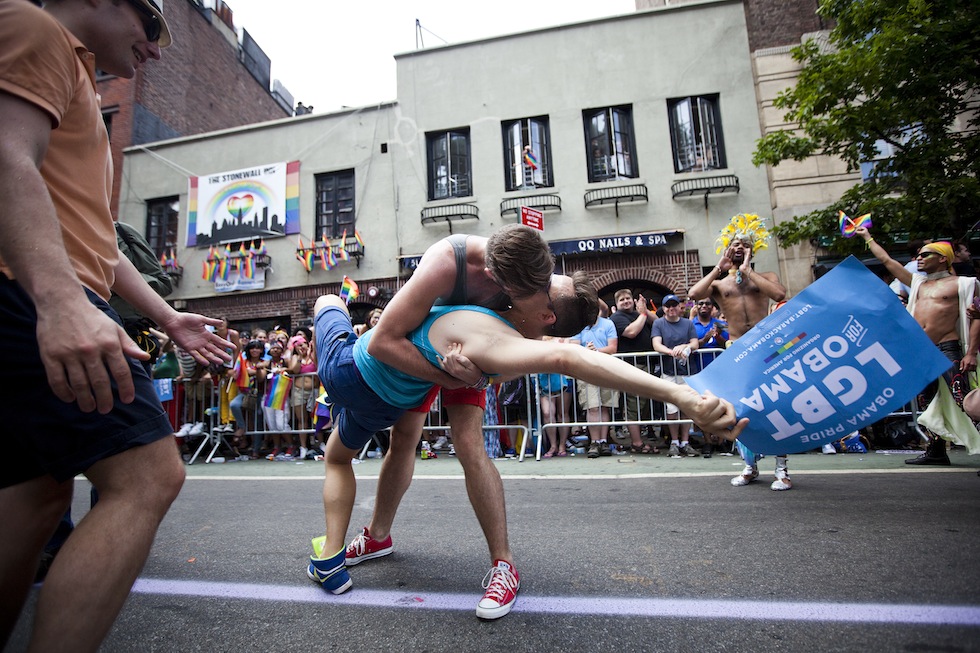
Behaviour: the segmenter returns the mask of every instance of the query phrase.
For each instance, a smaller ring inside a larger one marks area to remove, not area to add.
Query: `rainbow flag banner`
[[[359,289],[356,283],[345,274],[342,285],[339,297],[344,300],[348,304],[359,296]]]
[[[263,402],[263,406],[272,408],[278,410],[285,410],[290,394],[292,384],[292,380],[287,374],[274,374],[267,377],[266,392]]]
[[[890,288],[852,255],[751,329],[699,373],[688,378],[688,385],[700,392],[708,391],[733,403],[738,417],[751,420],[738,440],[755,454],[790,454],[817,449],[877,421],[910,401],[929,383],[951,366]]]
[[[871,213],[865,214],[853,219],[846,215],[843,211],[839,211],[839,226],[841,234],[848,239],[854,236],[856,229],[862,227],[868,229],[872,228]]]
[[[532,150],[531,150],[529,146],[524,149],[524,160],[525,164],[535,170],[538,169],[539,163]]]

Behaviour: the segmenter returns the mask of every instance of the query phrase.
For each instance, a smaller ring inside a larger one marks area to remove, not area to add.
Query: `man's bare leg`
[[[389,450],[382,463],[371,522],[368,527],[372,538],[379,541],[385,540],[389,536],[394,519],[403,496],[410,486],[414,472],[416,448],[420,440],[427,413],[409,412],[405,413],[393,427],[391,434]]]
[[[60,551],[49,571],[39,597],[30,650],[57,651],[93,651],[98,648],[122,607],[149,553],[158,527],[181,488],[186,471],[169,436],[147,445],[136,447],[96,463],[85,473],[99,492],[99,501],[79,523]]]
[[[322,557],[330,557],[345,548],[345,540],[356,495],[356,481],[351,462],[358,452],[347,448],[341,441],[338,433],[335,428],[328,439],[324,458],[325,474],[323,489],[323,500],[325,516],[325,532],[326,538]]]
[[[15,625],[34,578],[42,549],[54,532],[59,520],[70,505],[74,480],[58,484],[52,477],[42,477],[0,490],[0,521],[4,526],[0,532],[0,586],[3,590],[0,594],[0,651],[4,647]]]
[[[483,429],[483,410],[477,405],[453,405],[446,407],[452,431],[456,455],[463,467],[467,491],[470,501],[488,544],[491,561],[502,560],[512,563],[513,559],[509,545],[504,491],[502,481],[496,467],[488,457],[484,444]]]

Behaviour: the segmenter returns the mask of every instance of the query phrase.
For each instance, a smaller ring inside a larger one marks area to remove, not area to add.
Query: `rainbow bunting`
[[[524,162],[530,167],[535,170],[538,169],[539,162],[534,155],[529,146],[524,149]]]
[[[854,236],[857,228],[862,228],[869,229],[872,227],[871,214],[869,213],[865,214],[853,219],[846,215],[843,211],[839,211],[839,226],[841,234],[846,238],[850,238]]]
[[[354,237],[359,246],[363,249],[365,245],[363,240],[359,232],[355,229],[354,233]]]
[[[359,289],[356,283],[345,274],[343,281],[339,297],[348,304],[359,296]]]
[[[288,376],[284,374],[273,374],[268,377],[267,382],[267,390],[264,398],[263,405],[277,410],[285,410],[286,404],[290,396],[290,391],[292,383],[292,379]]]

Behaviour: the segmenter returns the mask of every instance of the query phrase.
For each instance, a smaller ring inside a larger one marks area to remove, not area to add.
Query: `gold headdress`
[[[723,228],[716,242],[716,253],[720,253],[728,249],[735,240],[748,242],[751,244],[753,255],[760,250],[767,248],[770,235],[764,225],[764,221],[757,214],[739,214],[732,217],[730,223]]]

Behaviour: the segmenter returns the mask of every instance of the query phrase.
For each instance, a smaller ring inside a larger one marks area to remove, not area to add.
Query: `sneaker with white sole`
[[[187,434],[187,435],[194,436],[200,435],[204,433],[204,428],[205,426],[203,422],[197,422],[192,425]]]
[[[393,552],[392,540],[390,535],[382,541],[377,541],[371,536],[367,527],[363,527],[362,532],[357,535],[353,539],[348,545],[345,552],[345,562],[347,566],[353,566],[361,562],[389,555]]]
[[[514,567],[509,563],[503,560],[496,560],[484,579],[482,585],[487,590],[476,608],[476,616],[482,619],[491,620],[500,618],[508,614],[516,601],[516,597],[520,586],[519,575]]]
[[[688,443],[684,443],[680,450],[680,453],[685,455],[688,457],[696,457],[700,454]]]
[[[837,453],[836,449],[832,443],[827,443],[822,446],[822,454],[835,454]]]
[[[448,443],[448,439],[447,436],[439,436],[436,441],[432,446],[432,449],[437,450],[441,450],[447,447]]]
[[[324,590],[328,591],[334,594],[340,594],[352,588],[352,581],[346,568],[344,560],[345,551],[341,550],[329,558],[322,558],[325,536],[320,536],[312,540],[314,555],[310,556],[310,562],[307,569],[308,577],[322,586]]]
[[[184,423],[181,427],[176,433],[177,436],[188,436],[194,424],[190,423]]]
[[[671,458],[681,458],[680,451],[679,447],[677,445],[671,444],[668,451],[668,456]]]
[[[736,487],[748,485],[750,483],[754,481],[758,478],[759,474],[758,468],[755,466],[746,465],[746,466],[741,475],[735,477],[731,479],[731,484]]]
[[[773,491],[783,491],[792,489],[792,482],[788,475],[788,471],[784,468],[777,468],[775,472],[775,479],[770,486]]]

